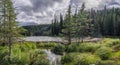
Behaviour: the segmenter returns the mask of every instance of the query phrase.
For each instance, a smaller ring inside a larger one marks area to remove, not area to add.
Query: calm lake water
[[[55,37],[43,36],[32,36],[30,37],[26,37],[25,40],[26,41],[39,42],[62,42],[63,40],[63,39],[59,37]]]

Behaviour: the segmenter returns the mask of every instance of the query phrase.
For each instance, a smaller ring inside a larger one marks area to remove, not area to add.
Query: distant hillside
[[[28,26],[35,25],[39,25],[37,23],[33,22],[18,22],[19,24],[19,26]]]

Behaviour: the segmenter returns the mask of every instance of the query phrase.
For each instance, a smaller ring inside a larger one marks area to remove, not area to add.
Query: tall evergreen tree
[[[11,0],[3,0],[1,1],[2,5],[2,13],[1,11],[2,15],[2,19],[0,21],[1,28],[0,29],[0,35],[1,39],[0,40],[2,41],[3,45],[8,45],[9,49],[9,61],[11,61],[11,55],[12,45],[14,42],[15,44],[17,40],[18,42],[18,40],[21,35],[19,33],[21,32],[21,28],[17,26],[19,25],[17,24],[16,19],[16,15],[14,11],[13,2],[12,4]]]
[[[60,34],[62,32],[63,26],[63,17],[61,13],[60,15]]]
[[[65,28],[62,30],[63,35],[64,34],[68,41],[68,44],[71,44],[72,36],[72,26],[73,28],[72,24],[73,20],[72,22],[72,16],[71,12],[72,14],[71,9],[71,5],[69,5],[69,6],[66,17],[65,18],[63,27]]]
[[[90,35],[91,34],[91,30],[92,22],[91,24],[92,21],[90,17],[89,18],[89,14],[86,10],[85,12],[85,3],[83,3],[80,11],[78,12],[77,17],[77,30],[76,28],[77,32],[77,34],[79,41],[81,39],[83,43],[83,38]]]

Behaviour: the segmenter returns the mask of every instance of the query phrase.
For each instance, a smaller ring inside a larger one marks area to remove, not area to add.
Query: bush
[[[0,46],[0,65],[9,65],[8,58],[8,47],[4,47]]]
[[[103,60],[107,60],[111,58],[112,50],[111,48],[107,47],[102,47],[98,49],[95,53],[97,55]]]
[[[111,47],[118,45],[120,45],[120,40],[118,39],[114,39],[106,38],[108,39],[104,39],[104,41],[102,43],[106,44],[106,46]]]
[[[96,64],[100,61],[102,60],[98,57],[89,53],[81,53],[83,54],[77,53],[68,53],[70,54],[66,54],[66,55],[62,57],[62,64],[65,65],[85,65]]]
[[[76,61],[77,61],[75,65],[89,65],[98,63],[101,59],[98,57],[94,55],[87,53],[88,54],[82,53],[84,54],[81,54],[76,57]]]
[[[58,45],[56,44],[58,43],[39,43],[38,45],[37,43],[37,48],[53,48]]]
[[[50,65],[48,60],[47,59],[47,55],[43,52],[40,50],[36,49],[36,45],[33,43],[27,43],[23,44],[14,44],[12,47],[11,62],[11,64],[8,60],[9,56],[8,58],[8,47],[0,47],[0,65],[31,65],[29,64],[34,65]]]
[[[120,51],[112,53],[112,59],[119,59],[120,57]]]
[[[82,52],[92,52],[92,53],[96,51],[97,49],[101,47],[101,45],[100,44],[90,43],[82,43],[84,44],[80,44],[79,47],[79,51]]]
[[[68,63],[67,64],[73,61],[74,57],[74,55],[70,54],[65,55],[63,56],[61,62],[62,60],[62,64]]]
[[[67,46],[65,51],[69,53],[72,52],[78,52],[79,51],[79,47],[78,46],[80,45],[76,44],[72,44],[68,46]]]
[[[116,40],[112,41],[109,43],[108,44],[109,47],[116,46],[114,45],[119,45],[120,44],[120,40]]]
[[[6,56],[8,55],[8,47],[1,47],[0,45],[0,60],[3,60],[5,57]]]
[[[55,54],[59,54],[62,55],[65,51],[65,46],[60,44],[56,46],[55,46],[53,50],[52,50]]]
[[[113,48],[115,51],[119,51],[120,49],[120,44],[113,46]]]
[[[44,52],[40,50],[37,50],[33,53],[31,53],[31,57],[30,58],[31,60],[29,65],[32,65],[30,64],[35,65],[50,65],[49,61],[46,56],[47,56]]]
[[[105,61],[101,61],[96,64],[97,65],[116,65],[114,61],[110,60],[105,60],[107,61],[103,60]]]
[[[102,45],[98,43],[82,43],[80,44],[72,44],[68,46],[66,46],[66,52],[70,53],[71,52],[90,52],[94,53],[97,49],[101,47]]]
[[[36,49],[36,44],[35,43],[27,42],[26,43],[20,44],[19,45],[19,46],[21,50],[22,51],[26,52],[30,50]]]

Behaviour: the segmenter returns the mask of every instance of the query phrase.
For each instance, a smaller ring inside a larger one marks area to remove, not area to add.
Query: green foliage
[[[97,55],[103,60],[107,60],[111,58],[112,50],[111,48],[107,47],[102,47],[98,49],[95,53]]]
[[[94,55],[88,53],[86,54],[81,54],[76,57],[78,59],[75,59],[79,61],[75,64],[78,65],[87,65],[94,64],[98,63],[101,59],[98,57]]]
[[[65,55],[63,56],[61,62],[62,60],[62,64],[69,63],[73,61],[75,53],[74,55],[70,54]]]
[[[78,52],[79,50],[79,45],[75,43],[67,46],[66,45],[66,50],[65,50],[67,53],[72,52]]]
[[[115,39],[107,38],[103,40],[103,43],[110,47],[117,46],[115,45],[120,45],[120,40],[119,39]]]
[[[31,53],[30,58],[31,59],[30,62],[31,60],[30,65],[50,65],[48,60],[46,59],[46,55],[43,51],[39,50],[37,50],[33,53]]]
[[[34,43],[26,42],[22,44],[19,44],[20,49],[24,52],[25,50],[25,52],[33,49],[36,49],[36,44]]]
[[[115,38],[105,38],[102,42],[105,46],[110,47],[115,51],[119,51],[120,49],[120,40]]]
[[[14,43],[18,41],[19,37],[21,37],[20,32],[22,31],[23,33],[23,29],[19,27],[17,22],[16,21],[16,14],[15,13],[13,4],[11,0],[2,0],[0,4],[1,4],[1,9],[0,13],[2,13],[2,18],[4,19],[0,19],[0,41],[2,41],[3,45],[9,45],[9,47]]]
[[[50,36],[51,34],[50,30],[51,32],[51,24],[42,24],[44,25],[40,24],[42,25],[32,25],[28,26],[24,26],[22,27],[28,31],[26,31],[21,33],[22,35],[29,36]]]
[[[104,60],[106,61],[101,61],[96,64],[97,65],[116,65],[114,61],[110,60]]]
[[[5,65],[6,64],[7,65],[8,59],[7,61],[8,57],[8,47],[4,47],[0,46],[0,65]],[[9,64],[9,63],[8,62],[8,64]]]
[[[72,52],[92,52],[93,53],[102,46],[102,44],[96,43],[85,43],[77,44],[76,43],[66,46],[66,52],[69,52],[67,53]]]
[[[11,47],[14,48],[10,51],[12,51],[11,58],[11,63],[9,63],[8,58],[9,58],[8,55],[8,47],[4,47],[0,46],[0,65],[50,65],[48,59],[47,61],[47,56],[42,50],[38,49],[36,49],[36,44],[34,43],[27,42],[22,44],[17,43],[19,44],[15,44]]]
[[[96,51],[96,50],[102,46],[101,44],[97,43],[83,43],[79,45],[79,51],[82,52],[92,52],[92,53]]]
[[[1,11],[0,12],[1,14],[0,15],[2,19],[0,19],[0,42],[3,42],[1,44],[4,46],[8,46],[8,53],[7,54],[9,55],[6,55],[7,57],[4,61],[6,61],[8,64],[5,65],[8,65],[10,63],[13,61],[11,61],[13,57],[12,56],[12,45],[17,42],[19,41],[17,40],[19,40],[21,36],[20,32],[24,30],[23,29],[19,27],[17,22],[16,21],[16,16],[13,4],[11,0],[1,0],[0,3],[0,7]],[[3,65],[4,65],[4,62],[3,63]],[[3,57],[5,57],[4,55]]]
[[[59,54],[62,55],[65,51],[65,46],[60,44],[56,46],[55,46],[53,50],[52,50],[55,54]]]
[[[101,59],[98,57],[89,53],[81,53],[83,54],[77,53],[71,53],[69,54],[68,54],[62,57],[62,64],[65,65],[69,65],[67,64],[74,65],[87,65],[94,64],[98,63]]]
[[[119,61],[120,53],[119,51],[112,51],[112,49],[114,50],[113,46],[119,45],[118,40],[112,39],[111,40],[106,39],[100,42],[94,43],[89,42],[91,43],[86,43],[76,44],[76,43],[68,45],[64,46],[66,45],[51,43],[44,43],[36,44],[31,42],[26,42],[21,44],[17,43],[19,44],[15,44],[12,46],[13,50],[12,48],[11,63],[13,65],[50,65],[48,60],[47,59],[45,52],[44,52],[39,48],[47,48],[47,47],[51,49],[54,53],[59,54],[63,54],[61,61],[62,65],[89,65],[93,64],[98,65],[119,65],[120,63]],[[10,65],[9,61],[8,60],[8,47],[4,47],[0,46],[0,63],[1,61],[0,65]],[[112,43],[107,42],[110,40],[111,42]],[[64,52],[68,52],[66,53]],[[64,54],[62,53],[64,53],[66,54]],[[37,48],[36,46],[37,45]]]
[[[57,43],[53,43],[49,42],[51,43],[41,43],[37,44],[37,48],[50,48],[51,49],[55,47],[56,45],[57,47]]]
[[[112,58],[115,59],[119,59],[120,57],[120,51],[112,53]]]
[[[108,64],[113,65],[118,65],[120,64],[119,60],[120,54],[119,50],[117,51],[112,51],[115,50],[114,47],[117,47],[115,46],[119,45],[119,40],[117,39],[113,39],[109,38],[108,40],[108,38],[100,42],[94,43],[90,43],[92,42],[86,43],[77,44],[73,43],[75,44],[71,44],[67,46],[66,45],[66,50],[64,51],[68,52],[62,57],[62,64],[65,65],[89,65],[93,64],[98,65],[110,65]]]

